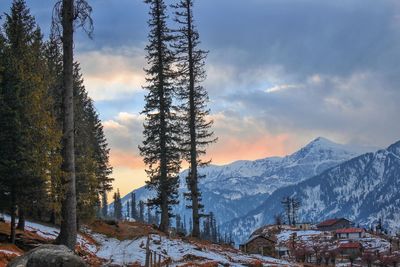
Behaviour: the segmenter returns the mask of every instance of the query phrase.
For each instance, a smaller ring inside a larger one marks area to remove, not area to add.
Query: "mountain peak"
[[[400,155],[400,141],[398,141],[390,145],[387,149],[389,151],[397,155]]]
[[[331,145],[337,146],[341,146],[341,144],[336,143],[324,137],[318,137],[316,138],[307,145],[307,146],[311,145],[320,144],[318,145],[329,146],[333,146]]]
[[[312,151],[329,150],[345,150],[351,152],[352,152],[352,149],[346,145],[336,143],[326,138],[322,137],[317,137],[312,141],[300,150]]]

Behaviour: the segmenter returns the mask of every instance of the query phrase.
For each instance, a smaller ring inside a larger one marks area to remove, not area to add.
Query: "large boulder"
[[[61,245],[43,245],[30,251],[20,257],[18,257],[11,261],[6,267],[85,267],[87,266],[83,260],[77,256],[69,249],[65,246]]]

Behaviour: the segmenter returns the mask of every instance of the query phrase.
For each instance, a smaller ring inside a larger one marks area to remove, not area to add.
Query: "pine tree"
[[[130,211],[131,210],[130,207],[130,202],[128,199],[127,203],[126,216],[128,218],[132,217],[131,216]]]
[[[143,201],[141,199],[139,202],[139,220],[140,222],[144,222],[144,205],[145,205]]]
[[[171,206],[177,204],[177,190],[179,182],[178,174],[180,167],[179,137],[180,133],[179,127],[177,127],[177,120],[176,109],[173,103],[174,88],[173,83],[174,74],[172,68],[174,60],[173,54],[169,46],[172,36],[166,24],[166,6],[163,0],[145,0],[145,3],[150,4],[150,13],[151,17],[148,22],[150,28],[149,39],[149,43],[146,47],[147,55],[146,57],[149,67],[146,71],[146,78],[147,84],[145,88],[148,92],[145,98],[145,106],[143,112],[146,116],[144,127],[144,140],[142,146],[140,146],[140,152],[147,167],[146,171],[149,178],[147,183],[147,187],[156,191],[157,196],[149,200],[148,205],[160,207],[161,213],[161,222],[159,227],[161,231],[167,232],[170,224],[171,210]]]
[[[205,147],[216,141],[210,129],[213,122],[207,119],[210,111],[207,107],[208,97],[207,91],[201,84],[205,78],[204,63],[207,53],[199,48],[199,34],[194,24],[193,11],[193,0],[181,0],[174,6],[175,10],[175,21],[178,25],[177,35],[174,46],[176,50],[178,66],[178,85],[180,88],[179,94],[183,104],[181,104],[183,128],[182,134],[183,138],[182,142],[184,157],[189,162],[189,172],[186,178],[189,193],[184,195],[191,201],[190,209],[192,209],[193,227],[192,236],[199,237],[200,233],[200,223],[201,211],[204,207],[201,203],[201,193],[198,186],[198,182],[201,177],[198,172],[199,167],[207,165],[209,162],[202,161],[200,157],[206,153]]]
[[[15,214],[17,207],[20,216],[19,228],[23,230],[24,226],[25,211],[35,211],[40,212],[47,204],[46,197],[49,178],[54,168],[57,168],[58,157],[50,154],[59,147],[60,134],[56,127],[55,119],[51,112],[52,106],[51,98],[48,92],[47,65],[44,59],[44,49],[41,33],[23,0],[15,0],[12,5],[10,14],[6,14],[6,18],[3,28],[5,36],[1,38],[4,45],[2,51],[3,65],[1,87],[0,126],[2,130],[0,134],[0,183],[6,195],[2,202],[9,203],[11,218],[11,242],[15,241]]]
[[[175,227],[178,233],[179,232],[181,231],[181,216],[178,214],[176,214],[175,219],[176,224]]]
[[[62,88],[63,84],[62,79],[63,62],[62,57],[62,50],[55,36],[51,34],[50,39],[46,44],[45,49],[45,55],[47,62],[48,75],[47,79],[49,83],[49,93],[53,101],[52,109],[52,113],[56,121],[56,126],[58,131],[62,132]],[[51,154],[53,158],[57,158],[60,160],[56,164],[52,164],[51,177],[49,184],[49,191],[48,200],[50,212],[50,223],[55,224],[60,215],[61,209],[61,196],[62,192],[61,177],[62,174],[61,169],[61,147],[56,148],[58,149],[52,151]]]
[[[285,211],[285,212],[287,219],[287,223],[288,225],[292,225],[292,220],[291,203],[291,198],[289,197],[284,197],[281,202]]]
[[[118,220],[122,220],[123,216],[122,211],[122,206],[120,194],[119,189],[114,194],[114,218]]]
[[[136,196],[134,192],[132,192],[131,195],[131,217],[136,220],[138,219],[136,201]]]
[[[210,219],[210,236],[211,234],[210,240],[214,242],[217,242],[217,224],[216,219],[213,212],[210,212],[209,221]]]
[[[83,79],[80,70],[79,63],[74,63],[74,105],[75,115],[74,119],[75,129],[75,164],[77,191],[77,215],[80,220],[89,221],[95,218],[96,213],[95,206],[99,206],[100,200],[100,196],[103,195],[103,199],[107,192],[112,189],[111,183],[113,179],[109,177],[113,169],[109,165],[109,152],[108,145],[103,132],[103,127],[96,111],[92,100],[89,96],[83,84]]]

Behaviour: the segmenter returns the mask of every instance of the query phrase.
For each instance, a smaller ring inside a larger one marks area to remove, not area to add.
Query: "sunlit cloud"
[[[272,87],[266,89],[265,92],[268,93],[273,93],[281,91],[296,88],[300,88],[304,86],[300,85],[288,84],[283,84],[281,85],[276,85]]]
[[[215,135],[219,138],[217,143],[210,145],[208,150],[208,154],[212,159],[214,164],[225,164],[233,161],[242,159],[253,160],[263,158],[270,156],[284,156],[292,152],[297,146],[292,135],[289,133],[271,134],[262,122],[261,124],[255,117],[242,117],[231,114],[218,113],[212,116],[214,123]]]
[[[84,74],[85,85],[90,95],[95,101],[102,100],[114,100],[123,99],[141,90],[143,85],[145,84],[145,78],[143,68],[145,64],[144,51],[137,48],[132,48],[121,47],[117,48],[104,48],[100,50],[89,51],[78,53],[77,58],[81,64],[82,70]]]

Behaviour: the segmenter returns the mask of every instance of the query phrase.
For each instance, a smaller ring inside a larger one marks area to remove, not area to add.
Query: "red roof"
[[[357,249],[361,248],[361,244],[358,242],[350,242],[348,243],[344,243],[340,244],[339,248],[342,249]]]
[[[337,235],[338,234],[353,233],[361,233],[365,230],[361,228],[343,228],[345,229],[340,229],[336,230]]]
[[[335,224],[339,221],[343,219],[342,218],[340,219],[330,219],[322,222],[317,225],[317,227],[326,226],[331,226]]]

